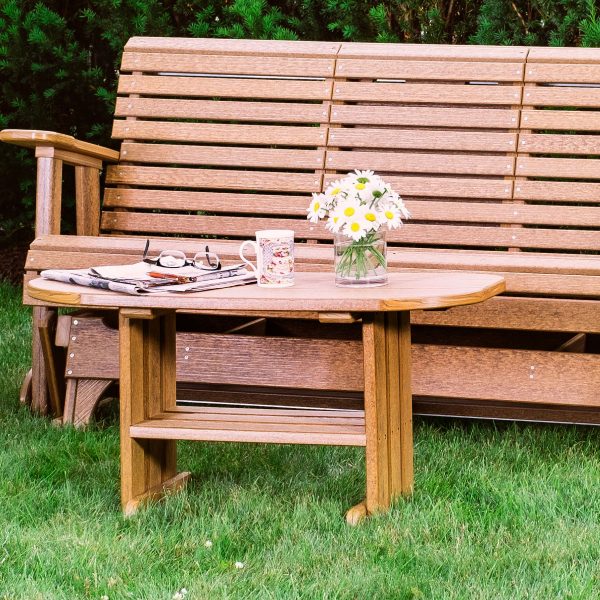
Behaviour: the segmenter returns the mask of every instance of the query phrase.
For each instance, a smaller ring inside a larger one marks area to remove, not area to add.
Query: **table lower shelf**
[[[213,441],[276,443],[333,445],[366,446],[364,410],[327,410],[220,407],[200,407],[191,409],[187,407],[179,407],[172,411],[157,414],[152,418],[130,426],[130,434],[132,438]]]

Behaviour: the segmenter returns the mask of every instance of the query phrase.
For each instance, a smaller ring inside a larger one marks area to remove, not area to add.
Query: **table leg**
[[[411,495],[413,487],[413,444],[412,419],[410,313],[405,311],[397,313],[377,313],[363,319],[364,380],[365,384],[364,392],[366,437],[366,500],[347,511],[346,518],[348,523],[355,524],[369,514],[387,510],[394,499],[401,495]]]
[[[178,489],[183,486],[189,477],[189,473],[176,474],[176,441],[159,439],[135,439],[130,436],[130,426],[152,417],[166,408],[175,405],[176,373],[175,325],[175,312],[159,313],[142,309],[121,309],[119,315],[120,347],[120,443],[121,465],[121,497],[122,509],[126,515],[134,514],[140,503],[163,495],[167,489]]]

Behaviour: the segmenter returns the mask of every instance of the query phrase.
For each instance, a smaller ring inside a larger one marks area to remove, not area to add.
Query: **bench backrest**
[[[596,253],[600,250],[600,160],[600,88],[600,54],[597,50],[304,42],[272,42],[241,40],[195,40],[171,38],[134,38],[125,46],[113,134],[122,141],[121,163],[108,169],[101,227],[104,233],[113,233],[248,238],[259,228],[293,228],[298,239],[329,240],[331,234],[320,224],[307,223],[305,216],[310,194],[354,168],[373,169],[388,179],[405,199],[413,217],[406,226],[390,234],[391,244],[421,248]]]

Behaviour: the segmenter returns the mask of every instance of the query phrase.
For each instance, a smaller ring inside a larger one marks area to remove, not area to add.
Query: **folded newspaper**
[[[204,270],[191,266],[176,268],[166,268],[143,262],[133,264],[95,267],[87,269],[63,270],[54,269],[41,271],[41,276],[47,279],[135,295],[162,292],[176,293],[187,292],[197,292],[207,290],[256,283],[255,274],[240,264],[224,267],[218,270]]]

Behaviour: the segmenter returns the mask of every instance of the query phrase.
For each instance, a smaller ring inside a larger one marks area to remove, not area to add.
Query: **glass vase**
[[[341,287],[351,286],[362,287],[373,287],[387,284],[387,267],[385,231],[370,232],[358,241],[343,235],[337,234],[334,239],[334,251],[335,285]]]

